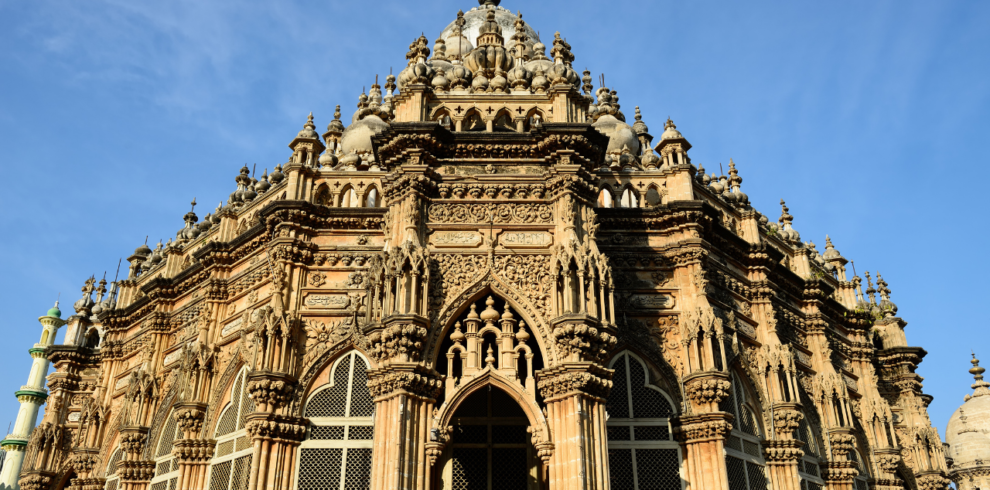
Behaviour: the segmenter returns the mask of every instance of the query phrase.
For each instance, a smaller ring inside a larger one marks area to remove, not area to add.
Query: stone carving
[[[180,359],[184,351],[184,347],[180,347],[179,349],[165,356],[163,360],[163,366],[167,366],[172,364]]]
[[[499,241],[502,246],[509,248],[544,248],[553,244],[553,235],[546,232],[505,232],[499,236]]]
[[[314,287],[320,287],[326,283],[326,275],[322,273],[318,272],[313,272],[315,273],[310,273],[309,278],[309,283]]]
[[[348,307],[350,303],[350,300],[348,296],[340,294],[309,294],[305,297],[304,302],[305,306],[315,309],[344,309]]]
[[[668,295],[644,294],[630,296],[630,304],[633,308],[646,310],[669,309],[674,308],[675,305],[674,298]]]
[[[429,222],[434,223],[466,223],[481,224],[485,223],[506,224],[553,224],[553,214],[550,206],[545,204],[500,203],[472,204],[434,203],[430,205],[427,213]]]
[[[439,248],[446,247],[476,247],[482,243],[483,239],[480,233],[476,232],[454,231],[441,231],[433,234],[430,238],[430,243],[434,246]]]
[[[222,328],[221,333],[221,338],[225,337],[231,333],[236,331],[240,329],[244,323],[244,319],[245,318],[241,317],[229,323]]]

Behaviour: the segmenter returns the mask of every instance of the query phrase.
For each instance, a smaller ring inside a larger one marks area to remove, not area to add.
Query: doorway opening
[[[452,433],[452,442],[446,450],[446,459],[442,468],[442,489],[447,490],[538,490],[542,489],[540,474],[541,463],[533,447],[528,430],[530,423],[522,408],[509,394],[495,386],[489,385],[474,393],[464,400],[451,419]]]

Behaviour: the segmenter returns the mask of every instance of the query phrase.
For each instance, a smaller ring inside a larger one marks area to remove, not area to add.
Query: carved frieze
[[[487,223],[502,224],[553,224],[553,210],[548,204],[514,203],[486,203],[468,204],[434,203],[429,206],[427,216],[430,223],[462,223],[483,224]]]

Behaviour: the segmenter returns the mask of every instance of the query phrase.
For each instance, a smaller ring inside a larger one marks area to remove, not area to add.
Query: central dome
[[[464,14],[465,23],[462,29],[462,35],[474,46],[480,33],[480,29],[485,22],[488,10],[495,9],[495,20],[502,29],[502,37],[508,41],[516,31],[515,24],[517,17],[507,9],[501,7],[481,6],[472,9]],[[447,41],[449,50],[452,42],[451,38],[456,27],[456,20],[448,25],[442,32],[440,37]],[[527,43],[530,47],[539,39],[535,30],[524,22],[526,35],[529,39]]]

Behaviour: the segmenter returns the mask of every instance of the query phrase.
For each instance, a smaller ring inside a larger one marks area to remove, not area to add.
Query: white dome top
[[[974,357],[973,361],[974,367],[970,371],[977,380],[972,386],[975,390],[973,395],[967,395],[965,402],[951,417],[946,430],[946,441],[950,446],[949,455],[954,459],[954,466],[961,467],[975,464],[977,460],[981,460],[988,464],[990,452],[990,388],[990,383],[983,381],[984,368],[979,367],[978,362]]]
[[[631,126],[611,115],[603,115],[592,126],[600,132],[609,137],[609,143],[606,152],[609,153],[616,151],[622,151],[626,146],[635,155],[639,154],[640,145],[639,140],[635,132]]]
[[[341,150],[345,155],[349,154],[352,150],[358,153],[369,153],[373,151],[371,138],[377,133],[387,128],[389,125],[376,115],[368,115],[361,119],[353,123],[345,129],[342,136],[341,143]]]
[[[462,29],[462,35],[474,46],[480,33],[480,28],[485,21],[488,10],[493,7],[481,6],[472,9],[464,14],[465,24]],[[496,15],[495,19],[502,31],[502,37],[508,43],[515,31],[515,22],[517,18],[511,11],[501,7],[494,7]],[[458,49],[456,40],[452,38],[456,24],[456,20],[448,25],[439,36],[446,41],[447,55],[451,56]],[[538,40],[538,34],[528,24],[524,23],[529,47]]]

